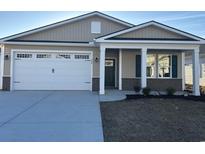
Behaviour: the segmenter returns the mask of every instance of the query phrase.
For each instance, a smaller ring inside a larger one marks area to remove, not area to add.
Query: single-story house
[[[192,52],[193,74],[193,95],[200,95],[199,86],[199,79],[200,69],[199,58],[200,46],[204,43],[204,39],[194,35],[154,21],[150,21],[139,25],[135,25],[99,12],[92,12],[87,14],[24,32],[0,39],[1,48],[0,73],[0,87],[4,90],[88,90],[99,91],[100,94],[104,94],[106,89],[133,90],[133,86],[149,87],[153,90],[164,90],[169,87],[172,87],[179,91],[184,90],[185,82],[185,52]]]

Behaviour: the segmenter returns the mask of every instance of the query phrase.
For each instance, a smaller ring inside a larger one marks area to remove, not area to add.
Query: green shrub
[[[200,91],[201,95],[205,95],[205,86],[200,86]]]
[[[142,88],[138,86],[134,86],[134,90],[135,92],[139,92],[141,89]]]
[[[174,95],[174,94],[176,91],[174,88],[170,87],[166,89],[167,95]]]
[[[145,87],[145,89],[144,87],[142,91],[145,96],[148,96],[150,94],[151,90],[149,87]]]

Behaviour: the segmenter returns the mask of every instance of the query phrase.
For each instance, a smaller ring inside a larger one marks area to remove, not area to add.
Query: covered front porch
[[[194,81],[193,88],[193,95],[200,96],[199,83],[199,45],[181,44],[167,44],[161,43],[153,44],[120,43],[100,43],[100,74],[99,91],[100,95],[105,95],[105,89],[117,89],[121,91],[134,91],[134,87],[137,86],[141,88],[149,87],[154,91],[164,91],[168,88],[171,87],[179,91],[183,91],[185,88],[184,78],[185,80],[184,71],[185,71],[184,56],[187,51],[192,52],[193,70],[193,77]]]
[[[147,87],[151,88],[151,90],[156,90],[160,91],[165,90],[170,87],[175,88],[176,91],[183,91],[185,88],[185,52],[192,52],[193,74],[193,95],[198,96],[200,95],[199,84],[200,67],[199,63],[199,59],[200,45],[204,43],[203,39],[199,37],[194,35],[160,23],[153,21],[145,23],[113,33],[98,38],[94,41],[99,45],[100,49],[100,74],[99,93],[104,96],[105,92],[105,82],[106,72],[105,68],[107,64],[105,55],[109,53],[111,49],[115,49],[118,53],[118,57],[117,88],[120,90],[133,90],[134,86],[139,86],[141,89]]]

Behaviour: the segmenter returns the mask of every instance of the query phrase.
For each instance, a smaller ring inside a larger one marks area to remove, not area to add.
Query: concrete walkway
[[[99,102],[99,96],[88,91],[16,91],[14,92],[0,92],[0,141],[103,141],[103,135]]]
[[[126,99],[126,95],[129,94],[135,94],[135,92],[133,91],[123,91],[117,90],[111,89],[113,90],[106,90],[104,95],[100,95],[99,98],[100,98],[100,102],[111,102],[118,101]]]

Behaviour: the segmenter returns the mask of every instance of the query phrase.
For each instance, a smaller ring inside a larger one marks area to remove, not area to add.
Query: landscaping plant
[[[141,88],[138,86],[134,86],[134,91],[136,92],[140,92]]]
[[[167,93],[167,95],[174,95],[176,91],[174,88],[170,87],[166,89]]]
[[[143,91],[143,95],[148,96],[150,94],[151,90],[149,87],[145,87],[144,89],[143,87],[142,93]]]

